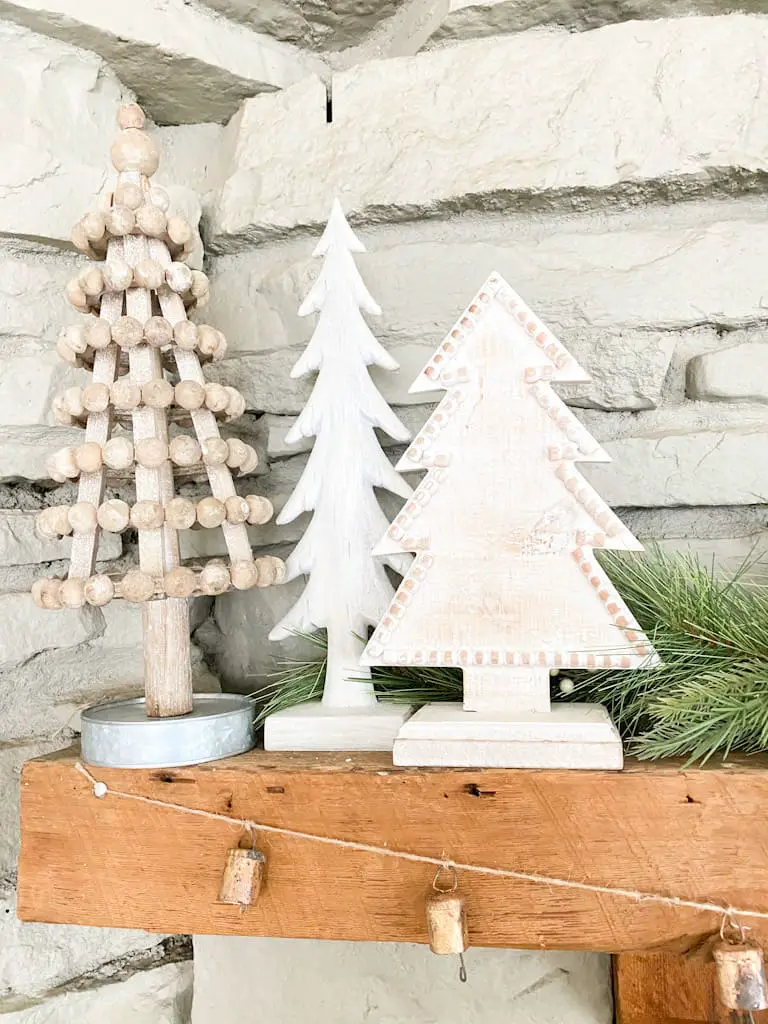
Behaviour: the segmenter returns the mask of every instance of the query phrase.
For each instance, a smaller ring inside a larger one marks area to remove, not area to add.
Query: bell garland
[[[604,551],[599,558],[662,660],[659,667],[630,673],[617,671],[571,672],[553,680],[553,699],[595,702],[606,705],[631,754],[647,760],[679,755],[694,762],[733,752],[755,753],[768,750],[768,585],[761,583],[760,561],[748,558],[734,574],[716,573],[713,566],[703,564],[695,554],[671,554],[655,549],[640,555]],[[461,670],[450,668],[374,668],[374,685],[380,699],[410,704],[462,700]],[[320,659],[290,662],[258,696],[265,702],[259,718],[321,695],[324,666]],[[325,646],[322,633],[307,637],[322,655]]]

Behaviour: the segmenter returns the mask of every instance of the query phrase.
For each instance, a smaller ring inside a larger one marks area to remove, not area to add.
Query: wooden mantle
[[[301,754],[254,751],[237,759],[173,770],[92,770],[110,788],[279,826],[428,855],[623,888],[642,890],[768,911],[768,758],[750,758],[715,769],[632,762],[620,773],[596,771],[396,768],[384,754]],[[115,797],[95,798],[88,780],[75,770],[79,751],[72,749],[25,763],[22,776],[22,832],[18,912],[22,920],[136,928],[166,933],[225,934],[425,942],[424,898],[435,871],[429,866],[282,836],[264,835],[258,841],[267,858],[266,882],[258,904],[244,912],[216,902],[227,850],[241,838],[241,827]],[[710,913],[464,872],[459,883],[466,896],[471,941],[475,945],[637,952],[689,950],[719,926],[719,918]],[[753,920],[753,935],[768,944],[768,922]]]

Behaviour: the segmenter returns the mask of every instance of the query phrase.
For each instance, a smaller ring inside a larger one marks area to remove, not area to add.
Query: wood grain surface
[[[768,911],[767,829],[768,759],[755,758],[720,769],[632,763],[622,772],[599,771],[395,768],[387,754],[306,754],[254,751],[236,759],[176,770],[93,770],[111,787],[177,804],[304,831],[460,861]],[[425,899],[435,873],[431,866],[279,836],[256,835],[267,858],[264,888],[257,905],[245,912],[217,902],[228,851],[243,837],[242,827],[114,797],[95,798],[87,780],[75,770],[77,750],[27,762],[22,773],[22,833],[18,915],[24,920],[138,928],[167,933],[266,935],[361,940],[426,941]],[[711,913],[465,872],[458,879],[466,900],[470,942],[475,945],[638,952],[690,950],[720,926],[719,917]],[[768,922],[753,920],[753,937],[768,939]]]

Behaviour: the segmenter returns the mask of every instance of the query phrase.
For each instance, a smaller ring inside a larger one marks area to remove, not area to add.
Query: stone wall
[[[351,2],[138,0],[128,7],[94,0],[0,0],[0,498],[0,898],[0,1012],[22,1023],[187,1024],[192,1000],[191,942],[184,938],[16,923],[14,912],[18,771],[25,759],[66,745],[77,732],[79,710],[92,702],[141,692],[139,617],[127,606],[42,614],[27,594],[35,576],[62,571],[69,543],[42,541],[34,532],[34,511],[70,492],[46,479],[45,456],[79,434],[53,426],[51,397],[79,377],[54,356],[59,327],[77,319],[61,292],[79,261],[68,242],[70,228],[109,181],[107,154],[118,100],[136,94],[159,127],[162,181],[177,209],[201,224],[214,295],[204,317],[227,333],[231,354],[214,372],[243,391],[249,410],[245,428],[264,458],[249,488],[283,505],[307,458],[284,439],[307,394],[307,384],[287,376],[313,325],[295,312],[318,268],[309,254],[336,192],[367,248],[358,265],[384,313],[372,326],[402,367],[377,381],[401,417],[416,430],[430,411],[407,387],[451,322],[491,270],[502,272],[591,372],[594,380],[563,393],[616,461],[583,470],[638,535],[672,547],[688,545],[728,567],[767,543],[768,318],[763,269],[768,242],[765,198],[768,164],[768,22],[762,2],[632,0],[600,5],[581,0],[355,0]],[[510,1008],[535,1023],[607,1024],[611,1013],[606,959],[503,952],[478,954],[460,1008],[447,965],[430,961],[424,950],[208,940],[197,941],[199,987],[194,1024],[238,1018],[261,1000],[279,1020],[441,1022],[506,1019]],[[265,635],[301,589],[296,585],[229,595],[193,608],[195,680],[198,687],[253,691],[297,644],[270,645]],[[304,529],[302,521],[254,530],[254,544],[283,555]],[[99,563],[116,567],[133,555],[135,536],[103,538]],[[299,962],[314,1000],[305,1004],[282,981],[287,960]],[[222,553],[220,537],[200,531],[184,537],[184,555]]]

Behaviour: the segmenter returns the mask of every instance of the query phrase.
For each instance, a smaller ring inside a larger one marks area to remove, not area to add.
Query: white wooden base
[[[548,713],[513,713],[465,711],[460,703],[434,703],[424,707],[405,722],[394,743],[393,760],[396,765],[413,766],[541,768],[596,769],[622,769],[623,753],[621,740],[604,707],[598,704],[556,703]]]
[[[349,750],[388,751],[392,749],[396,737],[413,710],[407,705],[380,703],[369,707],[343,708],[326,707],[320,701],[310,702],[273,714],[266,719],[264,729],[264,745],[266,750],[321,751],[344,751]]]

